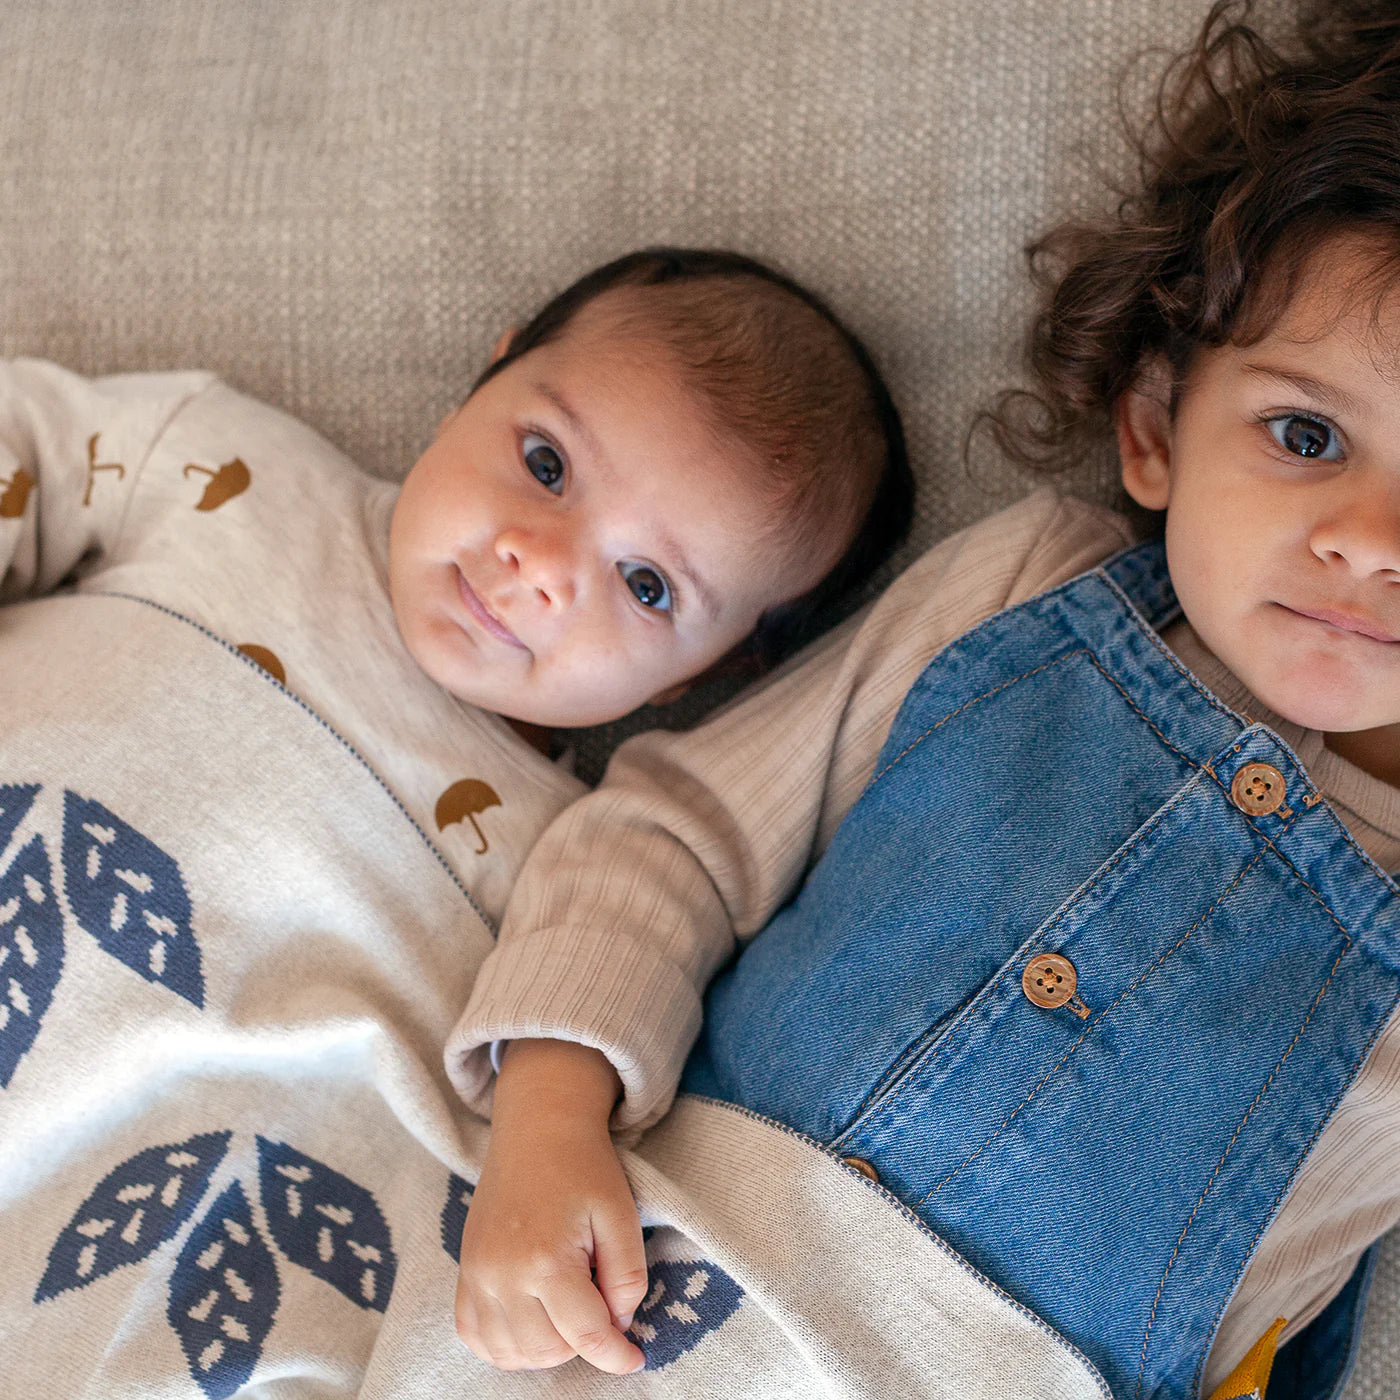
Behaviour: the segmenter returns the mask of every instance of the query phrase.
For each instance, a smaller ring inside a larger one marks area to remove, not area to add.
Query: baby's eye
[[[618,570],[631,592],[644,607],[663,612],[670,612],[673,606],[670,586],[664,576],[650,566],[636,562],[624,561],[618,564]]]
[[[1338,434],[1325,420],[1298,414],[1290,414],[1266,420],[1269,431],[1282,448],[1297,456],[1309,459],[1332,461],[1342,460],[1345,456]]]
[[[557,450],[546,440],[534,434],[525,434],[521,441],[522,456],[527,469],[539,482],[556,495],[562,491],[565,470],[563,461]]]

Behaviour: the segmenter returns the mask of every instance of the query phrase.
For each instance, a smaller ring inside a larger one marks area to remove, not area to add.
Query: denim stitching
[[[1135,627],[1199,694],[1224,715],[1234,720],[1240,718],[1211,693],[1180,661],[1141,614],[1130,596],[1107,571],[1107,565],[1136,547],[1124,551],[1093,570],[1012,607],[998,610],[956,639],[952,645],[962,644],[1008,615],[1063,595],[1067,596],[1090,576],[1098,579],[1124,604]],[[1068,653],[1007,681],[983,695],[974,698],[943,717],[921,734],[888,764],[873,775],[865,787],[865,793],[925,739],[950,719],[1006,688],[1079,654],[1088,654],[1103,675],[1113,683],[1134,710],[1170,749],[1193,762],[1184,752],[1171,743],[1130,698],[1123,688],[1085,647]],[[946,647],[930,660],[929,665],[946,655]]]
[[[1328,1114],[1317,1123],[1311,1136],[1303,1146],[1292,1173],[1276,1194],[1269,1209],[1251,1241],[1245,1255],[1246,1265],[1241,1266],[1235,1280],[1237,1284],[1257,1245],[1272,1221],[1277,1207],[1292,1188],[1304,1161],[1323,1132],[1330,1114],[1330,1108]],[[1397,1003],[1393,1001],[1389,1012],[1378,1019],[1374,1030],[1357,1057],[1351,1077],[1338,1091],[1330,1106],[1335,1107],[1352,1084],[1374,1045],[1383,1032]],[[1230,1300],[1228,1295],[1220,1306],[1211,1324],[1210,1335],[1214,1339]],[[1202,1353],[1193,1376],[1193,1383],[1199,1388],[1209,1352],[1208,1346]]]
[[[835,1149],[854,1133],[864,1120],[899,1083],[908,1074],[913,1073],[921,1060],[925,1066],[932,1061],[931,1046],[951,1029],[956,1020],[976,997],[975,992],[935,1022],[913,1040],[894,1060],[871,1089],[863,1096],[862,1101],[827,1146]]]
[[[1189,670],[1164,642],[1156,630],[1143,618],[1132,599],[1127,593],[1106,570],[1105,566],[1101,566],[1095,571],[1127,607],[1131,621],[1154,647],[1162,658],[1169,662],[1185,680],[1189,682],[1199,695],[1227,717],[1237,720],[1241,717],[1217,697]],[[1175,611],[1180,612],[1179,602]]]
[[[1210,1176],[1202,1189],[1170,1255],[1153,1301],[1144,1337],[1135,1395],[1141,1397],[1149,1342],[1161,1296],[1183,1242],[1241,1132],[1255,1109],[1308,1027],[1334,979],[1337,968],[1352,946],[1352,940],[1343,928],[1345,942],[1306,1016],[1286,1049],[1242,1117]]]
[[[1182,786],[1168,803],[1161,809],[1126,843],[1116,851],[1110,861],[1033,935],[1039,944],[1044,944],[1050,934],[1137,846],[1147,839],[1194,787],[1196,779],[1192,779]],[[963,1017],[978,1014],[985,990],[996,982],[1004,970],[1005,964],[964,1006],[963,1016],[955,1012],[944,1018],[945,1033],[918,1064],[907,1071],[908,1075],[927,1070],[944,1050],[953,1030],[962,1023]],[[852,1121],[834,1141],[846,1138],[860,1126],[867,1115],[881,1105],[884,1099],[864,1105]],[[889,1092],[897,1092],[899,1086],[894,1084]]]
[[[938,720],[912,742],[883,768],[874,774],[866,788],[867,792],[928,737],[947,722],[991,697],[1023,680],[1047,670],[1077,655],[1087,652],[1086,647],[1065,654],[1004,682],[982,695],[974,697]]]
[[[1329,813],[1340,829],[1339,835],[1351,846],[1357,854],[1378,871],[1383,880],[1393,888],[1397,888],[1397,882],[1392,875],[1381,868],[1374,858],[1367,853],[1344,823],[1336,815],[1334,807],[1342,807],[1374,830],[1395,840],[1394,834],[1384,831],[1359,812],[1335,798],[1328,797],[1319,791],[1315,795],[1316,802],[1324,802]],[[1305,804],[1310,807],[1316,803],[1305,798]]]
[[[1242,869],[1215,901],[1171,948],[1167,949],[1086,1026],[1079,1036],[1027,1095],[980,1146],[922,1198],[918,1203],[922,1205],[935,1195],[985,1150],[1060,1070],[1097,1024],[1130,995],[1170,957],[1175,954],[1263,858],[1264,852],[1259,851],[1249,865]]]
[[[1198,768],[1203,766],[1171,742],[1140,708],[1121,684],[1100,662],[1093,652],[1086,648],[1085,652],[1092,663],[1100,672],[1120,693],[1126,702],[1167,748],[1177,754],[1194,767]]]
[[[1291,859],[1280,850],[1268,834],[1259,829],[1254,820],[1246,815],[1245,819],[1247,824],[1272,853],[1290,870],[1299,883],[1312,895],[1315,901],[1329,917],[1344,937],[1351,939],[1348,930],[1324,898],[1301,873]],[[1224,794],[1228,795],[1228,791],[1222,781],[1213,769],[1209,769],[1210,775]]]
[[[900,1212],[910,1224],[929,1239],[956,1267],[1005,1301],[1008,1305],[1084,1365],[1099,1386],[1104,1400],[1113,1400],[1112,1394],[1097,1369],[1087,1356],[1037,1314],[979,1271],[887,1188],[850,1168],[845,1168],[861,1180],[864,1188],[874,1192]],[[816,1140],[784,1123],[743,1106],[706,1095],[686,1093],[685,1097],[718,1107],[772,1128],[811,1146],[828,1159],[842,1160]]]
[[[93,590],[78,596],[116,598],[148,606],[188,625],[226,650],[279,690],[323,728],[364,768],[400,811],[482,921],[489,934],[495,939],[497,932],[494,922],[478,904],[441,852],[386,782],[352,744],[301,698],[249,657],[203,624],[167,606],[146,598],[117,591]]]

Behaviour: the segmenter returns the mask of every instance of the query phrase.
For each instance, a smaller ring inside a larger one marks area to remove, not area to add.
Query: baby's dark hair
[[[1031,329],[1027,351],[1035,388],[1006,391],[972,428],[987,427],[1000,448],[1025,465],[1051,471],[1069,467],[1111,436],[1113,407],[1153,361],[1164,361],[1171,372],[1170,408],[1174,412],[1192,356],[1199,347],[1253,344],[1268,334],[1289,303],[1309,256],[1323,239],[1343,231],[1379,235],[1375,271],[1363,290],[1380,295],[1400,273],[1400,8],[1391,0],[1310,0],[1297,6],[1289,35],[1275,44],[1251,24],[1252,0],[1217,0],[1191,48],[1174,59],[1160,81],[1152,119],[1136,139],[1140,183],[1109,218],[1063,223],[1028,248],[1032,270],[1047,295]]]
[[[505,354],[484,372],[474,389],[524,354],[559,338],[583,309],[606,293],[627,289],[617,308],[621,329],[649,337],[674,358],[717,435],[748,451],[770,490],[775,534],[781,533],[787,558],[804,559],[839,532],[854,535],[836,564],[812,590],[765,613],[744,649],[748,662],[767,667],[799,645],[884,564],[904,538],[912,518],[914,488],[900,415],[870,353],[822,299],[780,272],[747,256],[724,250],[652,247],[623,256],[586,274],[548,302],[512,339]]]

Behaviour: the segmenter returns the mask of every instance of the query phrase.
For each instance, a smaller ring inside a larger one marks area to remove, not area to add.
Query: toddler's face
[[[1352,734],[1352,753],[1374,771],[1392,771],[1400,751],[1400,298],[1389,297],[1376,318],[1374,298],[1355,294],[1359,279],[1375,269],[1375,246],[1353,238],[1335,240],[1314,254],[1287,309],[1267,337],[1255,344],[1202,350],[1193,363],[1173,421],[1162,425],[1156,446],[1119,420],[1125,485],[1140,504],[1167,510],[1166,543],[1171,575],[1184,612],[1206,645],[1273,711],[1305,727]],[[1140,399],[1127,414],[1151,415]]]
[[[449,418],[408,476],[394,513],[390,544],[390,590],[405,646],[429,676],[453,694],[484,709],[544,726],[584,726],[614,719],[700,673],[751,632],[762,611],[813,586],[833,560],[814,560],[805,570],[781,562],[755,468],[717,441],[675,368],[658,351],[612,336],[595,303],[583,309],[559,339],[524,354],[486,382]]]

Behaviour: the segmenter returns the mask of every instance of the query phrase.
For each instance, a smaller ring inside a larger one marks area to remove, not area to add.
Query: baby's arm
[[[128,375],[92,381],[46,362],[22,359],[0,362],[0,603],[49,593],[81,567],[87,568],[113,549],[121,534],[140,473],[151,447],[180,406],[209,382],[207,374]]]
[[[503,1369],[547,1368],[579,1355],[604,1372],[627,1373],[643,1365],[643,1353],[623,1335],[646,1291],[646,1264],[637,1212],[609,1135],[608,1122],[621,1085],[606,1057],[590,1047],[559,1041],[522,1040],[508,1046],[496,1087],[493,1127],[487,1159],[472,1200],[462,1240],[456,1312],[458,1334],[477,1355]]]

